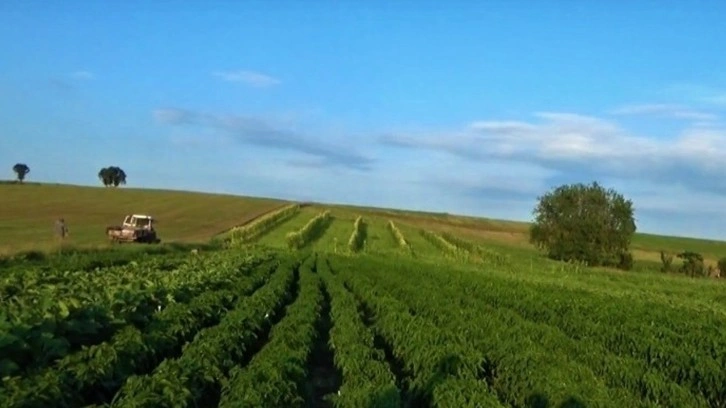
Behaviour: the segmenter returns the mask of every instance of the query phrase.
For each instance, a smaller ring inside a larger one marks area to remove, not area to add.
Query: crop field
[[[467,235],[427,228],[381,213],[288,204],[221,235],[224,245],[201,251],[118,251],[77,254],[72,259],[10,260],[0,264],[0,298],[3,306],[0,327],[0,407],[608,407],[726,407],[726,292],[719,281],[653,273],[625,273],[566,264],[473,240]]]

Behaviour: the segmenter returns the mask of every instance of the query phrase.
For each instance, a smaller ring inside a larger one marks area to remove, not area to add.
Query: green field
[[[45,257],[8,256],[0,264],[0,298],[3,315],[0,331],[0,407],[125,407],[726,407],[726,295],[722,280],[661,273],[654,262],[660,249],[701,251],[711,261],[726,254],[726,243],[638,234],[633,244],[639,262],[632,272],[590,268],[548,260],[527,245],[526,224],[449,215],[324,205],[296,206],[281,201],[175,192],[40,185],[0,186],[0,244],[8,255],[30,250],[49,251]],[[71,245],[93,248],[104,246],[103,227],[118,221],[128,212],[147,212],[158,217],[162,245],[123,245],[118,248],[53,254],[52,219],[65,215],[74,234]],[[357,216],[362,216],[362,248],[348,247]],[[390,220],[405,239],[402,246],[389,227]],[[331,218],[311,222],[328,210]]]

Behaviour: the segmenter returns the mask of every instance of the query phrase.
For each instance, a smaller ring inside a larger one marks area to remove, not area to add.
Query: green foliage
[[[349,239],[348,244],[349,250],[352,252],[359,252],[364,248],[367,236],[367,225],[360,215],[358,216],[354,223],[354,229]]]
[[[685,251],[678,254],[677,257],[683,260],[680,270],[680,272],[684,274],[692,277],[705,276],[707,271],[704,263],[704,259],[702,255],[698,253],[690,251]]]
[[[158,359],[171,354],[182,344],[191,340],[196,332],[206,326],[216,323],[236,300],[249,294],[263,283],[270,276],[271,259],[225,254],[217,254],[177,266],[188,271],[180,275],[168,270],[159,272],[176,275],[175,282],[191,284],[185,297],[168,298],[167,303],[145,311],[151,318],[146,326],[125,325],[107,341],[88,346],[77,352],[67,354],[55,362],[28,376],[15,376],[4,380],[5,394],[0,397],[0,406],[56,406],[50,403],[66,406],[84,405],[81,399],[90,390],[109,392],[119,386],[118,379],[124,380],[141,368],[156,363]],[[136,265],[129,272],[143,275],[143,268],[153,265]],[[68,307],[59,314],[69,321],[74,310]],[[109,285],[114,285],[111,275],[103,275]],[[3,350],[3,355],[12,355],[11,351]],[[68,295],[57,295],[68,300]],[[84,330],[91,329],[86,323]],[[74,280],[68,280],[70,286]],[[62,303],[73,303],[67,300]]]
[[[462,341],[461,330],[448,330],[448,325],[443,327],[427,318],[411,315],[409,306],[398,300],[398,296],[388,293],[395,288],[386,285],[387,290],[379,290],[372,273],[378,277],[393,270],[385,267],[379,271],[380,263],[367,263],[355,269],[364,273],[351,273],[355,268],[353,263],[335,257],[331,262],[332,266],[354,295],[361,300],[362,308],[373,312],[373,330],[388,343],[393,353],[404,364],[401,368],[411,374],[411,380],[407,387],[413,401],[402,406],[421,406],[414,401],[424,401],[430,398],[437,400],[437,406],[462,406],[456,403],[466,399],[465,395],[477,394],[476,402],[486,407],[502,407],[484,381],[477,381],[482,363],[482,356],[473,344]],[[399,269],[394,278],[397,285],[404,284],[410,288],[415,288],[418,284],[411,284],[411,277],[417,273],[410,269],[404,273]],[[474,392],[456,386],[456,392],[450,392],[452,384],[460,381],[478,384]],[[439,296],[428,288],[418,295],[429,297],[432,302]],[[449,303],[442,310],[450,309],[453,305]],[[416,308],[418,313],[423,310]]]
[[[574,260],[583,261],[592,266],[614,266],[625,269],[632,267],[632,258],[629,254],[630,242],[636,230],[632,202],[612,189],[606,190],[595,182],[590,185],[577,184],[561,186],[539,198],[539,202],[534,211],[535,220],[530,229],[530,242],[540,249],[545,250],[550,258],[558,260]]]
[[[672,270],[673,254],[661,250],[660,253],[660,257],[662,265],[660,270],[665,273],[673,271]]]
[[[327,210],[314,217],[299,230],[288,233],[285,238],[289,249],[294,250],[298,250],[303,248],[312,241],[320,236],[327,227],[332,218],[330,211]]]
[[[13,167],[13,172],[17,173],[16,174],[17,180],[21,183],[23,182],[26,176],[30,171],[30,167],[23,163],[16,163]]]
[[[296,279],[297,266],[291,268],[287,262],[283,262],[271,278],[269,283],[248,297],[240,299],[234,308],[224,315],[219,324],[200,330],[191,342],[186,344],[180,357],[173,359],[166,359],[149,374],[129,377],[118,392],[114,403],[115,407],[157,406],[162,407],[189,406],[198,406],[209,393],[219,389],[226,380],[225,375],[242,361],[257,340],[260,333],[270,328],[274,317],[280,314],[285,304],[289,302],[293,294],[291,290]]]
[[[306,376],[307,361],[313,347],[316,334],[315,322],[319,319],[324,299],[319,275],[311,273],[309,262],[300,269],[300,292],[297,298],[287,309],[284,318],[272,328],[268,342],[250,361],[246,366],[236,366],[229,371],[229,380],[222,388],[220,406],[233,407],[261,407],[265,406],[284,407],[303,406],[303,386]]]
[[[401,394],[396,385],[396,380],[385,359],[385,353],[375,347],[373,333],[363,322],[358,312],[358,305],[353,295],[345,289],[340,279],[331,273],[327,262],[320,261],[317,269],[331,298],[331,317],[333,325],[330,332],[330,344],[334,352],[335,365],[342,371],[343,383],[339,393],[332,398],[335,407],[370,407],[393,408],[401,406]]]
[[[409,391],[431,392],[443,406],[460,406],[453,401],[467,401],[487,406],[485,397],[495,394],[505,406],[525,406],[533,388],[547,396],[551,406],[561,406],[574,397],[584,406],[657,406],[668,400],[668,405],[701,407],[722,406],[726,401],[726,375],[719,362],[726,354],[726,340],[715,325],[726,321],[720,312],[659,305],[647,297],[650,290],[643,290],[644,296],[618,296],[618,302],[613,302],[613,293],[603,293],[604,286],[595,284],[586,291],[578,286],[587,280],[556,279],[552,282],[502,273],[495,274],[455,267],[443,269],[438,266],[365,256],[355,261],[331,256],[332,267],[356,296],[374,312],[373,327],[385,339],[415,379]],[[445,366],[448,381],[420,388],[414,384],[431,377],[430,369]],[[478,387],[468,389],[457,385],[466,384],[472,373],[478,381]],[[620,275],[613,274],[600,282],[608,282]],[[635,281],[629,279],[622,284],[629,286]]]
[[[120,167],[114,166],[109,166],[101,169],[98,174],[99,178],[106,187],[111,186],[117,187],[121,184],[126,184],[126,173]]]

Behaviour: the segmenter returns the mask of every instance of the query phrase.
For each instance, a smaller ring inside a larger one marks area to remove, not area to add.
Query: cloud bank
[[[256,116],[206,113],[177,108],[163,108],[152,111],[153,117],[159,123],[179,127],[191,127],[200,128],[207,132],[209,138],[222,137],[232,142],[242,144],[296,153],[300,155],[287,163],[293,165],[318,168],[334,167],[360,171],[368,171],[374,160],[358,152],[352,146],[303,133],[290,126],[286,127],[284,123]]]
[[[628,180],[632,179],[672,186],[676,184],[685,186],[694,191],[726,193],[726,181],[722,176],[726,170],[726,162],[722,159],[726,153],[726,128],[717,125],[709,126],[700,125],[688,126],[673,137],[656,137],[633,134],[614,122],[595,117],[576,114],[543,112],[535,114],[533,121],[477,121],[459,129],[437,134],[415,134],[395,133],[382,135],[378,141],[387,146],[408,149],[439,151],[465,160],[481,162],[494,159],[539,166],[563,177],[578,175],[583,179],[619,178]]]

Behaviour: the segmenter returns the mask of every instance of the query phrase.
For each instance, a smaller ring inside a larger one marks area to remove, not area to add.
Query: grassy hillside
[[[69,244],[81,246],[106,245],[105,226],[121,223],[125,215],[131,213],[146,213],[158,218],[158,234],[163,241],[194,242],[208,241],[211,236],[281,206],[285,202],[268,199],[171,191],[118,188],[88,187],[61,185],[37,184],[16,185],[12,184],[0,184],[0,254],[30,249],[48,250],[54,247],[53,224],[58,217],[64,217],[70,230]]]
[[[159,237],[166,242],[202,242],[223,231],[286,204],[280,200],[188,192],[123,188],[115,189],[34,183],[23,185],[0,183],[0,255],[30,249],[48,250],[54,247],[53,221],[60,216],[66,219],[71,231],[70,243],[81,246],[106,245],[104,230],[105,226],[120,223],[126,213],[149,213],[158,218]],[[530,252],[534,249],[528,242],[528,223],[496,220],[440,213],[431,213],[379,208],[316,204],[311,211],[325,207],[335,209],[346,218],[354,219],[354,214],[366,215],[382,223],[388,219],[393,219],[403,227],[415,230],[423,228],[440,232],[448,232],[482,243]],[[637,233],[632,244],[636,259],[647,262],[659,262],[659,250],[676,251],[690,250],[702,253],[709,263],[714,263],[719,258],[726,255],[726,242]]]

